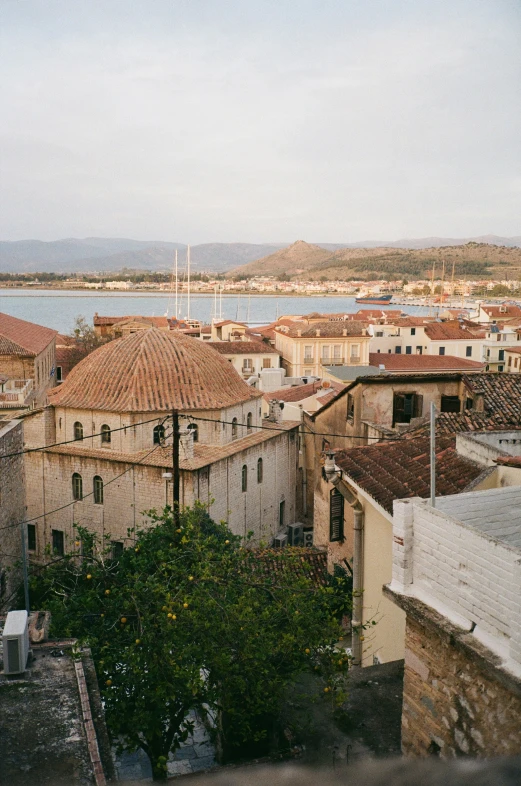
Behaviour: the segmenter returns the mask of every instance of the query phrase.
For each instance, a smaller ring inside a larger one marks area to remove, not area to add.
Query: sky
[[[0,240],[98,236],[190,242],[348,242],[434,236],[464,237],[488,234],[521,235],[521,2],[513,0],[96,0],[0,0]]]

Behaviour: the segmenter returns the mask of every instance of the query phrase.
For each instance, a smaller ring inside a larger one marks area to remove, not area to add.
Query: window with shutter
[[[344,499],[340,492],[336,489],[333,489],[330,493],[330,542],[343,541],[344,537]]]

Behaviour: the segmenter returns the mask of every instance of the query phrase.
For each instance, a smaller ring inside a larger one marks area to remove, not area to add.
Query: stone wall
[[[402,724],[402,750],[408,756],[426,756],[435,752],[446,758],[466,755],[478,757],[521,754],[521,681],[503,671],[492,654],[470,636],[453,627],[442,617],[416,601],[401,599],[407,613],[405,669]]]
[[[0,423],[0,577],[3,573],[4,578],[0,582],[0,611],[9,610],[11,597],[21,583],[21,571],[17,564],[21,557],[21,523],[25,518],[25,500],[23,455],[18,455],[7,458],[2,457],[21,451],[23,447],[22,434],[22,424],[18,419],[5,423]]]
[[[128,528],[146,526],[147,519],[143,512],[154,508],[160,510],[172,501],[172,482],[162,477],[165,467],[145,466],[115,459],[113,452],[110,459],[75,455],[75,453],[37,452],[25,454],[27,482],[27,517],[37,517],[37,557],[42,557],[46,546],[51,543],[53,528],[65,532],[66,548],[75,540],[74,524],[82,525],[114,540],[128,541]],[[209,505],[210,515],[217,520],[226,521],[234,533],[243,536],[253,530],[255,542],[270,538],[279,531],[278,519],[280,501],[285,501],[285,524],[295,522],[295,506],[298,441],[294,431],[277,434],[259,445],[255,445],[194,472],[181,471],[180,500],[182,505],[192,505],[196,498]],[[72,473],[78,473],[82,476],[84,500],[72,503]],[[101,476],[104,484],[104,504],[96,504],[92,495],[94,476]],[[33,438],[44,431],[44,417],[36,415],[26,419],[34,433]],[[263,483],[257,482],[257,461],[263,459]],[[242,492],[242,467],[247,466],[247,491]]]

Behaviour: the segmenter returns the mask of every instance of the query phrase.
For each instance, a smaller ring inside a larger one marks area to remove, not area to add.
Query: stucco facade
[[[25,518],[25,483],[23,455],[14,455],[23,449],[22,424],[18,419],[7,422],[0,422],[0,611],[7,611],[11,606],[13,593],[18,589],[21,578],[20,561],[22,553],[21,548],[21,525]]]

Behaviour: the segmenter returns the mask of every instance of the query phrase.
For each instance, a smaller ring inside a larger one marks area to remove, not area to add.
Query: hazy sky
[[[118,236],[199,243],[209,241],[348,241],[438,235],[521,234],[521,1],[505,0],[0,0],[0,239]]]

